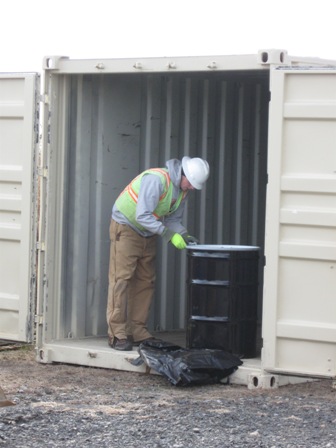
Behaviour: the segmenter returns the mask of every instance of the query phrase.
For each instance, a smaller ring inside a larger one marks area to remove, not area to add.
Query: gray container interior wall
[[[77,337],[106,334],[105,314],[108,282],[109,226],[112,205],[119,193],[132,178],[146,168],[165,165],[165,161],[171,158],[181,158],[185,155],[204,157],[210,162],[211,174],[205,190],[191,192],[185,222],[190,234],[197,236],[203,244],[232,244],[260,246],[262,256],[264,245],[268,108],[269,94],[269,75],[267,71],[242,72],[148,74],[68,76],[68,114],[65,168],[67,172],[64,231],[66,237],[63,243],[63,278],[61,292],[62,328],[57,328],[57,335]],[[150,318],[150,329],[171,330],[185,328],[186,290],[186,254],[159,241],[157,260],[157,276],[156,291]],[[260,267],[261,283],[263,266]]]

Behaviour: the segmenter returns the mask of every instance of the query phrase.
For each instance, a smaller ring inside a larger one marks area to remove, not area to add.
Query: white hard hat
[[[182,167],[185,175],[188,180],[192,186],[196,189],[200,190],[209,177],[209,166],[207,161],[203,159],[199,158],[192,158],[185,156],[182,160]]]

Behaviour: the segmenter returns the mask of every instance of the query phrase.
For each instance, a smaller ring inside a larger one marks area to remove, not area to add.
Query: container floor
[[[96,368],[101,368],[149,374],[157,374],[157,372],[149,369],[144,363],[141,365],[133,365],[133,361],[139,357],[137,346],[131,351],[124,352],[111,349],[108,344],[106,335],[102,337],[90,337],[79,339],[70,338],[62,340],[52,341],[43,344],[42,347],[37,348],[36,357],[37,361],[43,363],[59,363],[79,365]],[[253,358],[242,359],[243,363],[229,378],[229,383],[248,386],[249,389],[262,388],[275,388],[282,385],[293,384],[299,382],[306,382],[308,378],[301,378],[284,375],[276,375],[263,371],[261,356],[257,356]],[[186,331],[171,331],[169,332],[155,332],[153,335],[161,339],[175,344],[185,348],[186,344]],[[258,343],[261,349],[260,329],[258,335]]]

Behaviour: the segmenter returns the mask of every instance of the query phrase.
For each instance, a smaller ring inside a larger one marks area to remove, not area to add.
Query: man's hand
[[[187,244],[194,244],[194,245],[199,243],[199,240],[195,237],[187,234],[183,234],[183,238]]]
[[[186,248],[187,243],[181,235],[177,233],[175,233],[171,239],[171,242],[176,248],[181,250]]]

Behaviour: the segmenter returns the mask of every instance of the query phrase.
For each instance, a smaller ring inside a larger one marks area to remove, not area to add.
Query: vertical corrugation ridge
[[[150,162],[151,160],[152,138],[152,127],[153,105],[153,80],[151,76],[149,76],[146,81],[146,97],[144,101],[146,108],[144,113],[145,115],[144,125],[145,129],[144,134],[145,134],[144,143],[144,169],[151,166]]]
[[[201,152],[200,156],[204,159],[208,160],[209,126],[209,112],[210,104],[209,80],[205,79],[203,84],[202,93],[202,103],[203,105],[201,113],[201,140],[200,144],[201,148]],[[200,216],[199,235],[200,240],[204,241],[206,237],[206,213],[202,213]],[[200,202],[199,206],[201,210],[207,210],[206,203],[206,186],[200,191]]]
[[[226,119],[227,97],[227,82],[220,82],[220,102],[218,126],[219,126],[219,135],[218,154],[216,158],[219,162],[214,166],[212,175],[217,179],[217,184],[216,188],[217,194],[217,211],[215,208],[216,224],[215,232],[216,236],[215,242],[221,244],[223,240],[224,226],[224,209],[225,193],[224,188],[226,176],[225,156],[226,140]]]
[[[238,107],[237,130],[236,162],[235,173],[236,173],[235,198],[236,207],[235,208],[235,215],[234,244],[240,244],[241,239],[242,201],[242,191],[243,169],[243,148],[244,140],[243,142],[244,130],[243,128],[244,124],[244,100],[245,90],[244,85],[239,85],[238,102]]]

